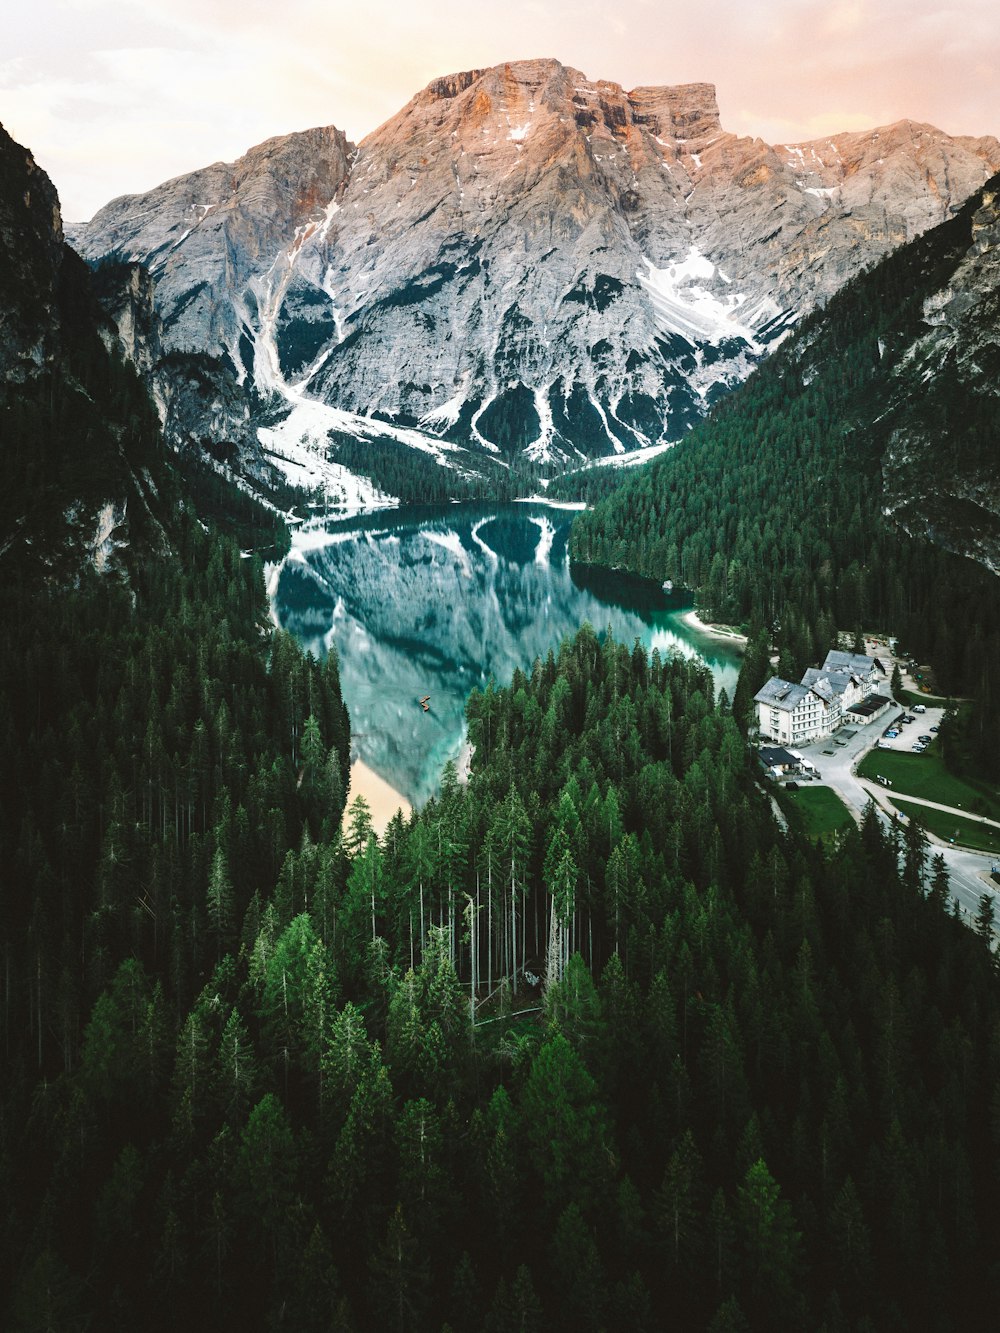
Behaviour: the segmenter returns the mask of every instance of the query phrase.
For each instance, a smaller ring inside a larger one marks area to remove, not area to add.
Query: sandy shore
[[[514,503],[535,504],[545,505],[551,508],[570,511],[582,511],[588,509],[585,501],[561,501],[547,498],[543,494],[524,497],[515,497]]]
[[[732,627],[708,624],[700,619],[696,611],[692,610],[685,613],[682,618],[686,624],[696,631],[718,638],[736,641],[744,644],[748,642],[747,637]]]
[[[473,747],[467,738],[463,743],[456,761],[456,769],[459,782],[463,784],[468,783],[471,772],[471,764],[473,753]]]
[[[351,767],[348,800],[344,818],[346,823],[350,803],[358,794],[363,795],[369,806],[375,831],[381,837],[397,809],[401,809],[405,818],[409,816],[412,808],[409,802],[386,781],[360,760],[355,760]]]

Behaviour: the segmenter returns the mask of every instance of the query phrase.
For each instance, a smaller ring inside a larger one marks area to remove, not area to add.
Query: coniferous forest
[[[13,647],[28,668],[6,716],[4,857],[18,892],[5,903],[3,1173],[8,1326],[391,1328],[661,1328],[667,1315],[680,1328],[984,1328],[995,1270],[1000,1000],[987,945],[946,913],[946,881],[918,832],[886,834],[872,815],[831,854],[782,834],[756,787],[732,716],[716,707],[708,673],[582,632],[505,689],[473,693],[468,712],[477,758],[467,787],[446,772],[439,798],[377,839],[360,803],[340,833],[344,730],[334,667],[310,664],[283,638],[259,639],[252,570],[197,539],[178,585],[147,590],[158,611],[156,630],[108,605],[88,636],[107,588],[81,590],[77,624],[52,620],[47,654],[37,628]],[[80,652],[57,652],[72,630]]]

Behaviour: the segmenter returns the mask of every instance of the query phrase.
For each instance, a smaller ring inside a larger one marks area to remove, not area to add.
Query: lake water
[[[570,566],[567,545],[572,513],[541,504],[411,506],[296,531],[290,553],[269,575],[273,619],[319,658],[336,645],[355,755],[417,806],[436,790],[444,763],[459,754],[464,734],[464,703],[473,686],[484,686],[491,675],[499,685],[508,683],[516,666],[529,672],[532,662],[588,621],[599,633],[610,627],[618,640],[701,658],[711,667],[717,687],[733,694],[741,660],[741,647],[686,625],[680,600],[646,580]],[[426,712],[419,701],[430,695]]]

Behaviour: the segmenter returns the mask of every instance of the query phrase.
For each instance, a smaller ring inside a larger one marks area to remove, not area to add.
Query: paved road
[[[856,730],[855,735],[843,746],[834,745],[829,739],[813,742],[800,748],[800,752],[817,767],[824,784],[834,789],[858,820],[869,799],[873,799],[887,820],[895,812],[883,791],[858,778],[853,770],[865,753],[873,747],[886,725],[883,719]],[[992,892],[996,904],[997,918],[1000,927],[1000,886],[993,884],[989,877],[992,861],[989,854],[954,847],[928,835],[934,854],[942,853],[949,873],[952,894],[969,920],[975,917],[983,891]],[[831,756],[822,752],[826,749],[835,750]]]

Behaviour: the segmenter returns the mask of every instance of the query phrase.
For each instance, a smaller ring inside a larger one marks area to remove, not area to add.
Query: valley
[[[1000,988],[989,858],[951,845],[959,801],[982,800],[992,820],[1000,760],[1000,617],[996,455],[1000,143],[906,120],[778,144],[725,131],[712,84],[623,87],[546,58],[473,68],[437,78],[356,145],[333,125],[265,140],[241,155],[114,200],[65,235],[56,190],[28,150],[0,132],[0,880],[0,1325],[17,1333],[88,1328],[504,1333],[975,1330],[996,1323]],[[753,699],[774,669],[788,682],[873,627],[902,639],[942,693],[969,701],[920,755],[874,751],[900,781],[890,790],[854,766],[882,723],[821,749],[823,779],[773,800],[750,742]]]

